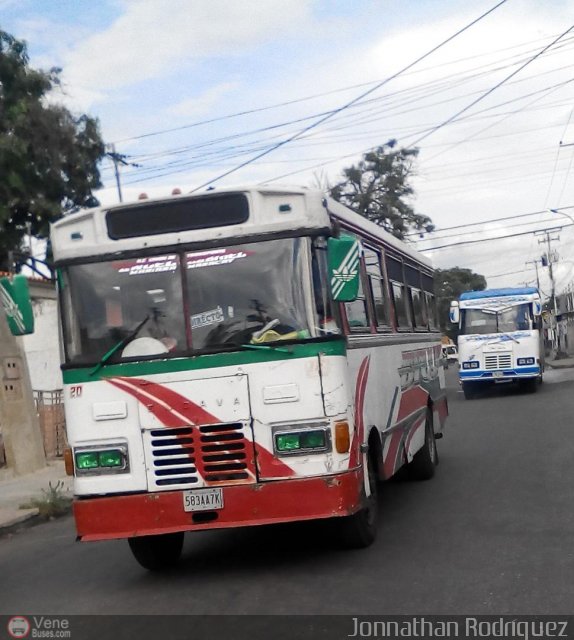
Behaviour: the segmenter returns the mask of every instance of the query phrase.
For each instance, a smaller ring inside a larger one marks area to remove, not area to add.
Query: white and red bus
[[[349,546],[371,545],[377,527],[377,480],[388,479],[405,465],[412,478],[430,479],[438,462],[435,439],[441,435],[447,414],[443,364],[436,314],[431,264],[424,257],[374,224],[317,191],[301,189],[244,188],[220,190],[85,210],[54,223],[51,236],[60,294],[69,472],[74,474],[74,513],[80,541],[126,538],[136,559],[146,568],[156,570],[179,560],[184,532],[329,518]]]

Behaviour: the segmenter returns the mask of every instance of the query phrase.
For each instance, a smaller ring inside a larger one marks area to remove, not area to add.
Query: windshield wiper
[[[125,346],[135,338],[139,332],[151,317],[147,315],[130,333],[111,348],[108,352],[104,354],[96,367],[91,371],[89,375],[92,376],[96,374],[116,352]]]
[[[261,350],[272,350],[289,354],[293,353],[292,349],[271,345],[273,344],[252,344],[247,343],[239,345],[243,348]]]

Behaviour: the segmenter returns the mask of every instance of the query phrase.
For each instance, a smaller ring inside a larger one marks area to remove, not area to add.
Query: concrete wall
[[[63,385],[60,367],[60,357],[58,323],[58,307],[55,289],[52,283],[41,281],[30,280],[29,283],[34,312],[35,324],[34,333],[20,338],[25,352],[31,378],[32,389],[36,391],[50,391],[61,389]]]

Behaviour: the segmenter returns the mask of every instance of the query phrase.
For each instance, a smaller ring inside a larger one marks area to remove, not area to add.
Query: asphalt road
[[[384,484],[380,493],[380,535],[370,549],[350,552],[337,549],[324,526],[294,525],[188,535],[181,564],[175,570],[163,575],[149,574],[135,563],[124,541],[85,544],[75,543],[71,517],[37,526],[0,539],[0,614],[28,613],[43,614],[115,613],[124,614],[410,614],[574,614],[574,370],[550,371],[538,394],[524,395],[507,389],[476,400],[465,401],[456,384],[454,369],[448,370],[450,418],[446,436],[438,442],[440,462],[435,479],[421,483],[395,481]]]

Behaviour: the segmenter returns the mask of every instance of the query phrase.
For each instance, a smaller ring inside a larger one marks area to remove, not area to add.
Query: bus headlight
[[[523,358],[518,358],[517,361],[517,365],[520,366],[532,365],[536,362],[534,357],[525,357]]]
[[[107,445],[74,448],[74,463],[76,475],[96,475],[112,473],[123,473],[129,471],[129,466],[128,449],[126,444],[114,444]]]
[[[479,368],[479,362],[477,361],[466,361],[462,363],[462,368],[465,369],[475,369]]]
[[[290,455],[327,452],[331,450],[331,439],[330,428],[326,426],[318,428],[308,427],[287,429],[283,427],[274,432],[274,448],[277,455]]]

